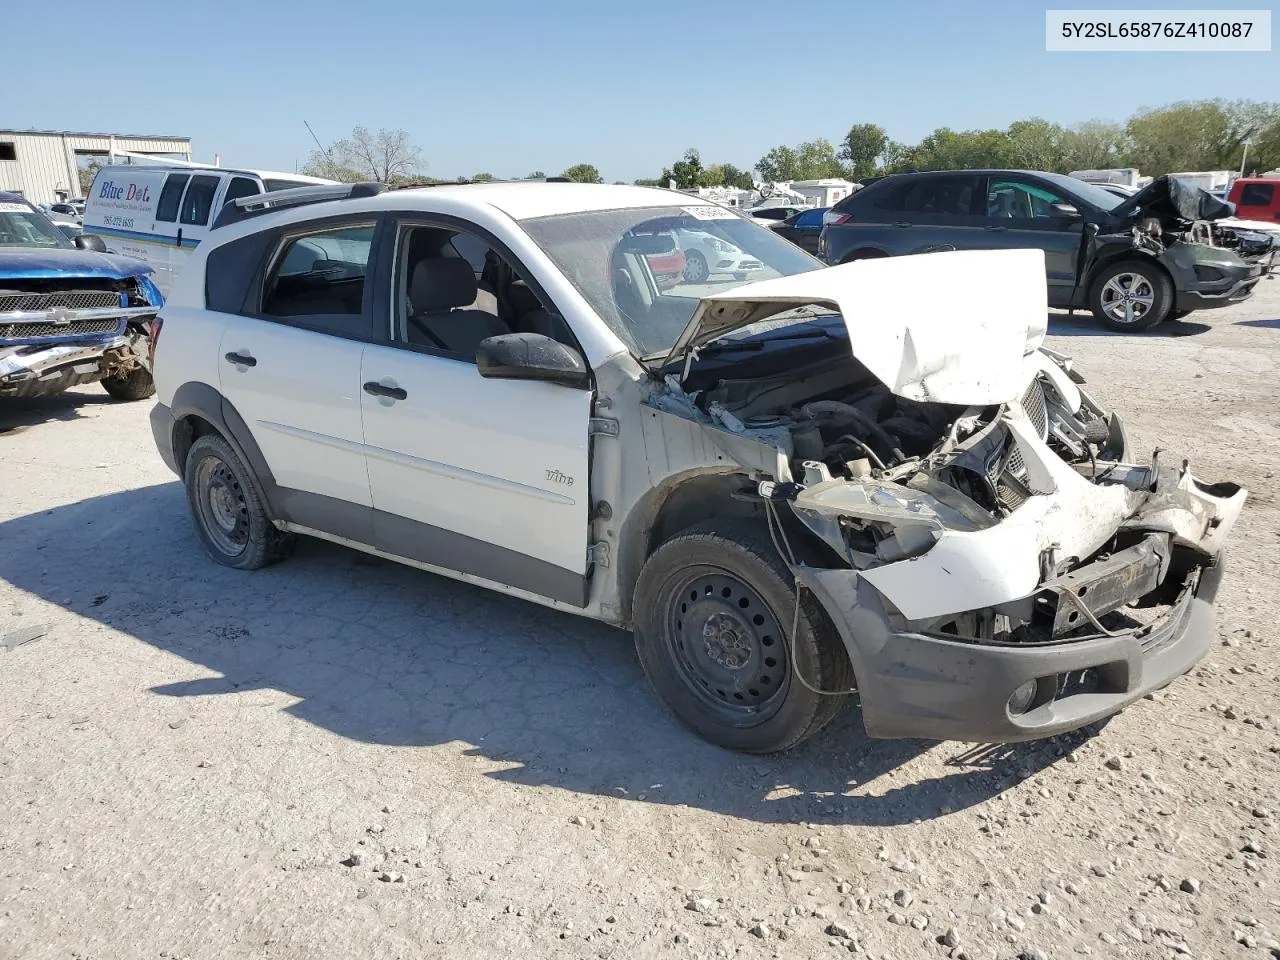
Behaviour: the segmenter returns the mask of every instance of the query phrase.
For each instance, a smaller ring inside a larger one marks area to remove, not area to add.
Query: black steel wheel
[[[198,438],[193,444],[186,459],[184,477],[196,530],[208,553],[217,562],[239,569],[256,569],[282,558],[294,542],[292,535],[276,529],[268,516],[256,480],[231,447],[222,437],[210,434]]]
[[[677,535],[656,549],[639,576],[632,606],[638,656],[649,680],[672,712],[706,739],[725,747],[752,752],[770,752],[789,748],[815,733],[834,716],[847,697],[816,694],[793,674],[797,667],[810,686],[843,694],[853,686],[852,671],[841,642],[821,606],[807,594],[802,594],[796,636],[790,637],[796,602],[795,584],[762,525],[743,523],[728,525],[699,525]],[[795,669],[787,643],[795,642]]]

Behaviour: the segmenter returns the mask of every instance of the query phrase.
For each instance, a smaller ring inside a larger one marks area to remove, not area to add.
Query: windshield
[[[689,322],[702,297],[751,282],[823,269],[822,263],[763,226],[722,207],[696,204],[693,197],[688,207],[659,207],[596,211],[523,220],[522,226],[610,327],[638,357],[666,354]]]
[[[1053,174],[1038,174],[1047,180],[1073,193],[1079,198],[1104,211],[1110,211],[1123,202],[1123,198],[1100,186],[1072,177]]]
[[[0,246],[22,246],[56,248],[65,248],[73,246],[57,229],[51,221],[43,215],[20,203],[0,201]]]

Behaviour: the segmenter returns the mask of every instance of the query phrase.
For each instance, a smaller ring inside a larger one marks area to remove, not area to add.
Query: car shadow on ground
[[[230,570],[209,561],[192,531],[183,490],[176,482],[90,499],[0,523],[0,577],[25,591],[183,658],[192,664],[191,679],[153,688],[160,695],[185,698],[224,697],[270,688],[299,698],[286,712],[341,736],[373,744],[410,747],[463,742],[469,753],[500,765],[487,774],[499,780],[665,804],[684,804],[762,822],[821,822],[884,825],[909,823],[978,804],[1055,761],[1087,735],[1008,747],[868,739],[856,709],[848,709],[824,732],[795,750],[763,758],[740,755],[709,745],[671,719],[645,682],[628,633],[316,540],[303,540],[293,558],[254,574]],[[931,778],[899,769],[926,752],[932,752]]]
[[[1234,325],[1241,326],[1275,329],[1280,329],[1280,318],[1274,319],[1260,319],[1236,321]]]
[[[1109,330],[1103,327],[1088,311],[1069,314],[1065,312],[1050,312],[1048,333],[1052,336],[1083,337],[1142,336],[1184,337],[1204,334],[1213,328],[1207,323],[1191,320],[1167,320],[1148,331],[1141,331],[1129,334]]]
[[[67,421],[84,418],[83,409],[118,402],[105,394],[99,396],[77,392],[70,392],[45,397],[23,398],[0,398],[0,435],[16,433],[33,426],[55,421]]]

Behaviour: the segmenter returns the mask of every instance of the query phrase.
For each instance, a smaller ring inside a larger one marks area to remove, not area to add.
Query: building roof
[[[124,140],[145,140],[190,142],[190,137],[167,135],[116,133],[102,133],[30,129],[26,130],[8,129],[0,129],[0,135],[47,136],[93,138],[108,140],[112,138]]]

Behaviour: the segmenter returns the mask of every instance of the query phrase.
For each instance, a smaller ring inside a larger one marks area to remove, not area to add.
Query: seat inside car
[[[435,256],[420,260],[413,266],[408,293],[410,306],[406,334],[409,342],[472,357],[479,343],[488,337],[512,332],[495,314],[473,308],[478,292],[478,283],[471,264],[458,257]]]
[[[563,318],[545,308],[538,297],[525,281],[517,279],[510,283],[506,290],[506,303],[513,317],[512,326],[517,331],[541,334],[569,346],[574,346],[575,342],[567,325]]]

